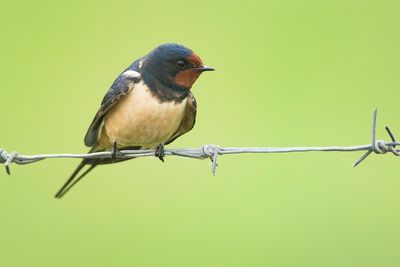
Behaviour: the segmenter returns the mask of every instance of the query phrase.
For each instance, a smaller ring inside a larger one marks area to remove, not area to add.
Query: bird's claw
[[[155,154],[155,156],[159,158],[163,163],[164,161],[165,152],[164,148],[164,144],[159,144],[156,149]]]
[[[116,145],[116,143],[115,141],[112,147],[111,153],[111,157],[112,161],[114,161],[118,158],[123,156],[123,154],[118,149]]]

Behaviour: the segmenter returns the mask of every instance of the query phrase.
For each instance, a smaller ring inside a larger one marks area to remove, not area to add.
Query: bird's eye
[[[182,60],[178,60],[176,64],[179,69],[184,69],[185,68],[187,63],[185,62],[187,61]]]

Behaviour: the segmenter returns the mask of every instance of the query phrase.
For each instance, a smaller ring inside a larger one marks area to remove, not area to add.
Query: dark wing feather
[[[100,107],[93,120],[86,134],[84,141],[86,146],[93,147],[97,141],[99,134],[100,127],[102,123],[104,115],[125,95],[130,92],[133,88],[135,83],[138,83],[141,79],[140,74],[136,71],[129,68],[119,76],[114,82],[109,90],[104,97]]]
[[[186,112],[184,117],[180,125],[177,130],[165,143],[165,145],[169,144],[182,135],[188,132],[194,127],[196,119],[197,108],[197,104],[196,100],[194,96],[191,92],[189,92],[187,101]]]

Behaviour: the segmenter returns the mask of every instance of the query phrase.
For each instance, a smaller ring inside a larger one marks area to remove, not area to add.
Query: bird
[[[64,184],[55,195],[55,198],[62,198],[73,186],[98,165],[115,163],[127,160],[118,156],[123,149],[155,149],[155,156],[164,162],[164,147],[192,129],[196,121],[197,104],[191,88],[200,75],[206,71],[214,71],[214,68],[204,65],[200,56],[190,49],[180,44],[172,43],[166,43],[155,48],[146,55],[136,60],[117,77],[105,95],[88,129],[84,139],[85,146],[91,147],[89,153],[105,151],[111,151],[111,157],[100,159],[83,159]],[[86,165],[86,170],[81,172]]]

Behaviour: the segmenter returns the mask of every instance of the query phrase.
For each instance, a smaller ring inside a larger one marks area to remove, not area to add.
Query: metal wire
[[[193,158],[198,159],[210,158],[212,162],[211,169],[214,176],[216,172],[217,162],[219,155],[234,154],[257,153],[282,153],[305,152],[330,152],[334,151],[341,152],[366,151],[363,155],[354,162],[353,167],[355,167],[363,161],[373,152],[376,154],[385,154],[389,152],[396,156],[400,156],[400,150],[395,149],[396,145],[400,145],[397,141],[390,129],[386,126],[385,128],[392,141],[390,142],[376,139],[377,115],[377,110],[373,111],[372,128],[372,140],[371,144],[352,146],[338,146],[316,147],[221,147],[212,144],[204,145],[199,148],[165,149],[165,156],[176,156]],[[7,174],[10,174],[10,164],[13,162],[17,164],[27,164],[50,158],[83,158],[87,159],[100,158],[112,158],[112,151],[89,153],[91,154],[49,154],[27,155],[20,155],[15,151],[10,154],[4,149],[0,149],[0,163],[4,163]],[[117,158],[122,158],[153,157],[155,154],[155,150],[122,150],[117,156]]]

